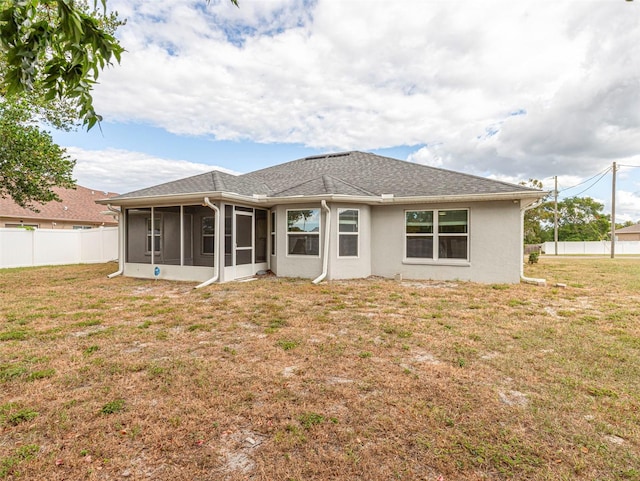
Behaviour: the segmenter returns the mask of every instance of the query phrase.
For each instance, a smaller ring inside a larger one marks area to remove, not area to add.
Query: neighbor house
[[[89,189],[78,185],[75,189],[68,189],[56,187],[52,190],[61,198],[60,202],[52,201],[42,205],[36,204],[37,212],[31,209],[21,207],[13,201],[10,197],[0,198],[0,227],[25,227],[49,229],[85,229],[105,226],[116,227],[118,223],[113,214],[102,206],[96,204],[96,200],[112,197],[118,194]]]
[[[466,280],[490,283],[514,283],[519,281],[523,262],[522,221],[524,210],[538,201],[546,193],[531,188],[361,152],[346,152],[309,157],[238,176],[216,171],[139,190],[98,202],[120,209],[120,270],[114,273],[135,277],[198,281],[203,285],[248,277],[269,270],[279,276],[308,278],[318,282],[323,279],[365,278],[372,275],[407,279]]]
[[[640,241],[640,223],[638,223],[633,225],[621,228],[615,230],[616,240],[619,241]]]

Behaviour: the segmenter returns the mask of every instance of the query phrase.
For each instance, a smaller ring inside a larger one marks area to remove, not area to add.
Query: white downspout
[[[219,208],[214,204],[210,202],[209,197],[204,197],[204,204],[211,208],[215,213],[215,217],[216,221],[214,225],[214,237],[216,241],[217,246],[214,246],[214,250],[215,254],[214,258],[215,266],[215,272],[213,277],[196,286],[195,285],[195,289],[205,287],[217,281],[219,277],[220,267],[220,262],[219,235],[220,231],[219,227],[221,221]]]
[[[119,221],[118,236],[118,250],[119,270],[106,276],[110,279],[123,274],[124,268],[124,239],[123,241],[124,233],[124,219],[121,211],[112,207],[111,204],[107,204],[107,209],[117,215]]]
[[[521,229],[520,227],[521,235],[521,239],[520,246],[521,251],[520,260],[520,277],[521,281],[526,283],[540,285],[546,285],[546,279],[530,278],[524,276],[524,220],[525,212],[529,210],[537,207],[543,203],[542,199],[541,199],[526,207],[520,209],[521,213]]]
[[[321,274],[317,278],[312,281],[313,284],[317,284],[321,282],[326,276],[328,271],[329,249],[330,237],[330,229],[331,211],[327,204],[325,200],[322,200],[321,203],[322,208],[326,210],[325,225],[325,239],[323,253],[323,270]]]

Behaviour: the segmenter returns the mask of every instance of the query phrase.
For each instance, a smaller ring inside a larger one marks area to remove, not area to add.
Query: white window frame
[[[286,225],[287,245],[286,256],[289,257],[312,258],[320,258],[322,251],[321,241],[322,221],[322,210],[318,207],[313,207],[307,208],[286,209]],[[318,211],[318,232],[307,232],[289,231],[289,226],[288,222],[289,216],[289,212],[298,211],[303,211],[308,210]],[[297,254],[289,253],[290,249],[290,235],[313,235],[318,237],[318,254]]]
[[[336,211],[338,212],[337,221],[337,244],[338,258],[345,259],[355,259],[359,258],[360,250],[359,236],[360,218],[360,209],[354,208],[340,208]],[[341,232],[340,229],[341,222],[340,219],[340,214],[346,211],[354,211],[357,213],[356,228],[356,232]],[[355,236],[357,240],[356,241],[356,255],[340,255],[340,240],[341,236]]]
[[[403,240],[403,263],[408,264],[434,264],[469,265],[470,261],[470,227],[471,221],[469,208],[449,208],[445,209],[407,209],[403,211],[403,229],[404,233]],[[440,212],[449,212],[451,211],[465,211],[467,216],[466,223],[467,228],[465,233],[440,233],[439,224]],[[440,258],[439,253],[439,241],[441,237],[466,237],[466,258]],[[408,212],[433,212],[433,233],[407,233],[407,226],[406,221]],[[433,239],[432,252],[433,258],[407,257],[407,237],[430,237]]]

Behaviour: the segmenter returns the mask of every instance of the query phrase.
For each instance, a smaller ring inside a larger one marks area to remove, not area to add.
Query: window
[[[202,255],[214,255],[215,237],[215,231],[214,226],[215,216],[206,216],[201,218],[202,248]]]
[[[161,219],[156,215],[153,220],[153,230],[151,224],[151,219],[150,217],[146,219],[147,225],[147,235],[146,252],[149,253],[151,252],[152,240],[153,238],[154,253],[160,253],[161,237]]]
[[[406,253],[406,258],[433,258],[433,211],[407,211],[405,214]]]
[[[74,230],[85,230],[93,228],[91,227],[93,226],[83,225],[73,225],[72,228]]]
[[[359,210],[355,209],[338,209],[338,257],[358,257],[359,232]]]
[[[459,210],[405,211],[405,259],[447,259],[468,260],[468,210]]]
[[[467,259],[468,245],[468,210],[448,210],[438,212],[438,257],[441,259]]]
[[[21,223],[23,224],[16,224],[8,223],[3,227],[8,228],[23,228],[29,230],[31,230],[39,228],[39,224],[27,224]]]
[[[289,255],[308,255],[319,256],[319,246],[320,242],[319,238],[320,228],[320,209],[308,209],[304,210],[287,210],[287,243],[288,241],[287,251]]]
[[[271,212],[271,255],[274,256],[276,255],[276,214],[275,212]]]

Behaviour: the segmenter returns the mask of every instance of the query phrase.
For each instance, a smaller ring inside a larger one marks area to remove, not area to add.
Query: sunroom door
[[[236,207],[235,218],[235,277],[238,278],[251,276],[255,274],[253,264],[253,255],[254,249],[253,240],[254,236],[253,231],[253,209],[240,210]]]

